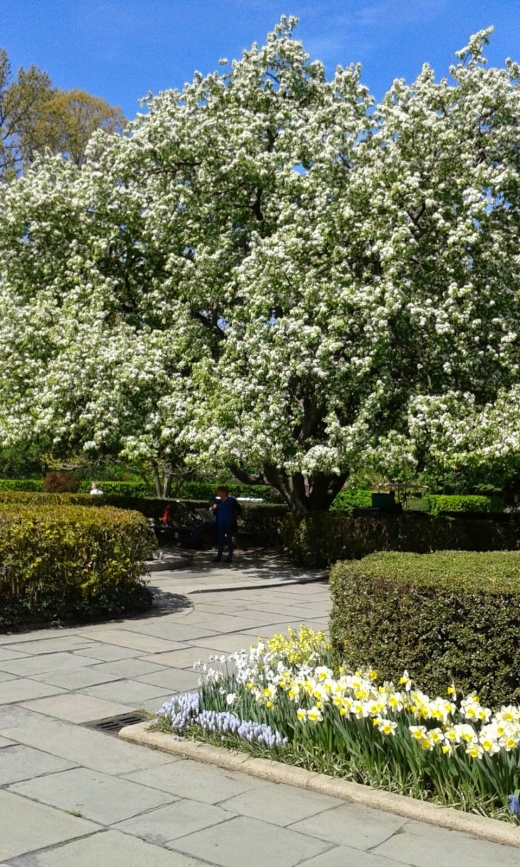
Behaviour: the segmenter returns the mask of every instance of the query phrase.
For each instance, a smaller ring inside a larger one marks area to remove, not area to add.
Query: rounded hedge
[[[0,631],[21,623],[70,619],[85,620],[147,609],[151,605],[152,597],[143,577],[145,560],[151,556],[155,540],[142,514],[110,508],[89,508],[46,505],[37,509],[31,506],[9,505],[0,504]]]
[[[334,656],[352,668],[373,665],[382,678],[397,681],[405,669],[418,684],[430,694],[445,696],[448,687],[453,683],[458,690],[466,694],[476,689],[482,701],[494,707],[520,701],[520,552],[493,552],[487,553],[442,551],[431,554],[383,553],[372,555],[358,561],[336,563],[331,570],[332,611],[331,618],[331,638]]]

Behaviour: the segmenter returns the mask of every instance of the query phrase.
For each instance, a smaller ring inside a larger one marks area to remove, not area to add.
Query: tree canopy
[[[491,30],[474,35],[445,79],[438,81],[427,64],[413,85],[397,79],[378,106],[362,83],[360,66],[337,68],[331,80],[292,35],[296,20],[283,18],[262,47],[255,45],[222,71],[146,100],[146,109],[121,136],[101,131],[93,135],[82,164],[46,156],[1,192],[0,229],[0,429],[4,443],[44,435],[60,446],[146,458],[231,466],[239,478],[272,483],[294,509],[326,508],[351,472],[370,463],[393,473],[424,466],[431,456],[447,462],[462,449],[461,427],[471,405],[473,431],[499,400],[514,416],[518,386],[520,111],[517,64],[487,69],[483,51]],[[480,447],[473,439],[465,453]]]
[[[34,160],[36,153],[49,149],[56,154],[64,154],[80,166],[84,160],[86,147],[95,130],[103,129],[109,132],[121,132],[126,121],[120,108],[111,106],[107,101],[78,89],[66,91],[54,87],[48,74],[31,65],[28,70],[20,69],[16,77],[13,75],[7,52],[0,48],[0,178],[9,181],[18,174]]]

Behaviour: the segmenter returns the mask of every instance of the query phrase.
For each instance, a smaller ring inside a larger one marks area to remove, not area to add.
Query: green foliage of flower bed
[[[283,523],[282,532],[283,546],[295,564],[316,567],[324,567],[343,559],[359,558],[378,551],[396,551],[426,553],[438,550],[452,550],[485,551],[516,549],[519,536],[519,523],[515,519],[500,521],[444,517],[416,516],[404,515],[373,518],[369,517],[353,518],[337,512],[318,512],[314,513],[292,513],[287,515]]]
[[[385,681],[374,668],[340,665],[332,660],[325,636],[302,626],[298,635],[276,636],[201,669],[204,675],[198,692],[173,697],[158,710],[155,727],[161,730],[271,758],[376,787],[510,821],[518,821],[508,809],[509,798],[520,786],[520,707],[509,704],[494,712],[480,702],[476,694],[448,694],[445,682],[440,696],[428,695],[403,672],[395,683]]]
[[[447,683],[454,683],[456,688],[466,692],[475,688],[483,699],[494,707],[520,698],[520,554],[513,552],[486,553],[443,551],[433,554],[383,553],[367,557],[360,561],[337,563],[331,570],[332,611],[331,634],[335,656],[352,665],[374,665],[384,678],[395,678],[405,669],[430,692],[445,690]]]
[[[125,612],[144,610],[151,605],[151,595],[142,577],[145,560],[150,557],[154,542],[153,536],[142,516],[133,512],[107,508],[84,509],[76,506],[48,505],[42,508],[4,502],[0,506],[0,629],[10,628],[20,623],[69,619],[87,620],[97,617],[114,616]]]

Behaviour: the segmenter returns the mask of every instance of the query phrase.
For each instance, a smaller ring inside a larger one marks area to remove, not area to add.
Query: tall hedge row
[[[374,666],[382,679],[398,681],[405,669],[428,694],[447,697],[447,688],[453,683],[459,692],[477,691],[481,701],[494,707],[520,702],[520,552],[477,553],[473,552],[443,551],[428,555],[393,553],[376,554],[359,561],[339,562],[331,570],[332,613],[331,618],[331,641],[336,660],[345,662],[349,667]]]
[[[70,619],[87,620],[97,617],[118,615],[124,612],[143,610],[151,605],[151,594],[143,581],[144,561],[150,557],[154,544],[154,537],[141,514],[110,508],[85,508],[70,506],[49,506],[39,507],[0,504],[0,629],[5,629],[21,623]]]
[[[284,547],[295,564],[322,568],[343,559],[360,558],[378,551],[396,551],[426,553],[438,550],[450,550],[487,551],[516,549],[520,533],[518,520],[499,521],[442,517],[399,515],[384,517],[363,517],[353,518],[339,512],[293,513],[287,515],[283,524],[282,536]]]
[[[158,521],[168,512],[170,522],[175,526],[193,528],[201,521],[196,509],[207,508],[207,500],[187,500],[161,499],[148,497],[94,496],[87,494],[52,494],[32,492],[0,492],[0,503],[9,504],[30,505],[36,508],[62,505],[92,507],[97,508],[107,506],[123,510],[131,510],[139,512],[147,518]],[[287,507],[281,504],[255,504],[243,503],[242,514],[239,520],[239,531],[248,534],[259,544],[280,545],[281,530],[284,519],[288,513]]]

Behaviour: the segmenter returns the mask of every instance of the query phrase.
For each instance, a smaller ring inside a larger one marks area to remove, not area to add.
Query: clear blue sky
[[[181,87],[197,69],[205,73],[217,69],[219,57],[235,58],[254,41],[261,42],[282,14],[292,14],[301,18],[297,33],[312,56],[323,60],[330,74],[338,63],[362,62],[364,83],[380,98],[395,77],[415,78],[425,60],[432,64],[439,76],[446,73],[455,50],[464,46],[470,34],[493,23],[496,29],[488,54],[492,63],[501,64],[508,55],[520,62],[520,0],[137,0],[0,0],[0,46],[6,48],[15,68],[35,64],[48,72],[56,85],[67,90],[77,86],[121,106],[129,119],[139,110],[137,98],[171,87]]]

